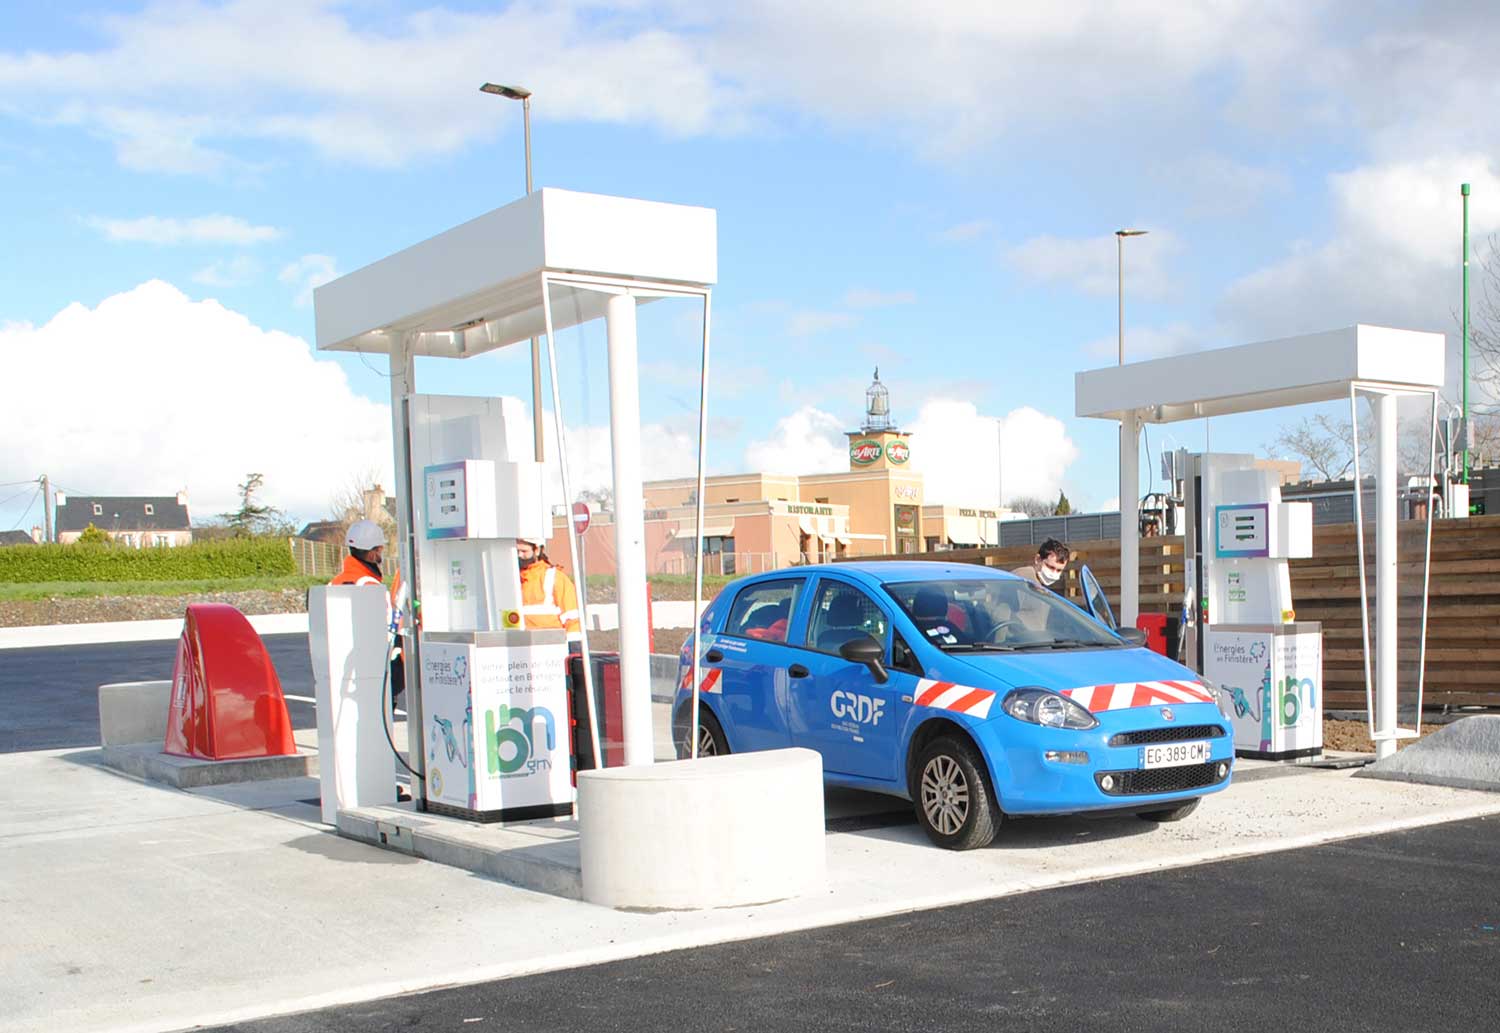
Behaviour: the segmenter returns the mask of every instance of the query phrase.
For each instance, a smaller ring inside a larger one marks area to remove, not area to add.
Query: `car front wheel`
[[[918,821],[935,844],[948,849],[967,850],[985,846],[993,840],[1002,817],[989,786],[982,759],[971,744],[953,738],[939,737],[923,749],[917,761],[913,794]]]

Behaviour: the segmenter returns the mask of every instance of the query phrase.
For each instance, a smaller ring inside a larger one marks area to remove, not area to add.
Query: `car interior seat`
[[[931,585],[918,588],[913,600],[912,615],[917,628],[928,637],[939,627],[949,627],[948,616],[949,601],[945,592]]]
[[[863,633],[864,615],[859,599],[849,591],[834,596],[830,603],[823,629],[818,636],[817,647],[821,652],[837,653],[844,643]]]

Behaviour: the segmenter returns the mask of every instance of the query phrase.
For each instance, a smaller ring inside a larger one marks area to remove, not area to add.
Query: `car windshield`
[[[928,580],[887,584],[884,589],[909,616],[922,636],[945,651],[1011,651],[1119,647],[1123,642],[1087,615],[1050,591],[1020,578]]]

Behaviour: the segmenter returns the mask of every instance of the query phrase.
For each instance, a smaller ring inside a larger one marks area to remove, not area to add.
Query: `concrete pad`
[[[0,1031],[162,1030],[207,1025],[765,935],[1500,812],[1500,795],[1425,785],[1349,778],[1349,772],[1327,771],[1241,784],[1208,799],[1189,821],[1160,828],[1131,818],[1008,821],[992,847],[961,854],[935,849],[914,824],[832,834],[827,837],[828,886],[819,894],[763,906],[692,912],[627,913],[537,893],[332,834],[296,796],[310,793],[306,779],[242,787],[183,792],[141,782],[99,767],[97,751],[0,755],[0,903],[6,913],[6,936],[0,940],[0,982],[7,990]]]
[[[144,780],[178,788],[188,788],[293,778],[319,774],[317,753],[301,751],[293,755],[215,760],[184,757],[163,753],[160,741],[101,747],[99,752],[102,765]]]
[[[143,743],[164,744],[170,704],[172,681],[168,679],[136,682],[103,684],[97,688],[101,745],[106,746]]]
[[[1453,722],[1422,739],[1413,741],[1388,757],[1373,763],[1360,772],[1362,777],[1493,791],[1500,791],[1500,715],[1474,715]]]

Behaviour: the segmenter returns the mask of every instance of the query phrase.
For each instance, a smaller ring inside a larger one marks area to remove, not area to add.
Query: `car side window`
[[[738,593],[723,632],[727,635],[774,642],[786,642],[790,616],[795,609],[798,594],[802,584],[801,579],[788,579],[760,583],[746,587]]]
[[[820,585],[812,607],[806,643],[808,647],[821,652],[837,655],[845,642],[860,635],[869,635],[884,645],[887,640],[888,623],[885,613],[863,592],[851,585],[838,581],[824,580]]]
[[[891,667],[920,677],[924,674],[921,665],[914,653],[899,633],[894,633],[891,650]]]

